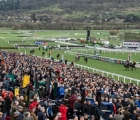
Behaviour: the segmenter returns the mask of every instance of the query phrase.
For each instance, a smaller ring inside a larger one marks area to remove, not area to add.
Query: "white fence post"
[[[114,75],[112,73],[112,77],[114,80]]]
[[[124,83],[126,83],[125,78],[124,76]]]
[[[118,82],[120,79],[119,78],[119,74],[118,77]]]

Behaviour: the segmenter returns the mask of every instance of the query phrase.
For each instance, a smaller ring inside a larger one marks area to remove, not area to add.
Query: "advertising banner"
[[[123,42],[123,46],[126,47],[140,47],[140,43],[138,42]]]

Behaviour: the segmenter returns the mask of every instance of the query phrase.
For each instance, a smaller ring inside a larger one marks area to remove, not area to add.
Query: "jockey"
[[[135,65],[136,63],[134,60],[132,64]]]
[[[125,64],[127,64],[125,65],[129,64],[129,60],[126,60]]]
[[[76,57],[78,58],[79,57],[78,53]]]

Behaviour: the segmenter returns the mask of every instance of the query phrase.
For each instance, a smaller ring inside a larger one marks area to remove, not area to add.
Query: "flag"
[[[14,93],[15,96],[19,96],[19,88],[15,88]]]
[[[30,76],[29,75],[25,75],[24,74],[23,79],[22,83],[23,81],[22,86],[23,88],[27,87],[28,84],[30,84]]]

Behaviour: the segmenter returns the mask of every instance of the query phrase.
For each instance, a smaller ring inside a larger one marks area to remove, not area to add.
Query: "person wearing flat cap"
[[[21,115],[23,119],[23,107],[19,105],[17,108],[17,110],[20,114],[20,117]]]
[[[21,112],[17,111],[13,113],[15,114],[14,115],[15,119],[13,120],[23,120],[23,118],[20,113]]]

